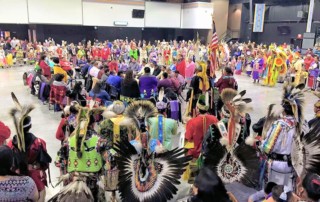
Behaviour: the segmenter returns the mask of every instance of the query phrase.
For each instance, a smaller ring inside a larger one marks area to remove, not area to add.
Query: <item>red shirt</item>
[[[47,78],[50,79],[51,77],[51,68],[44,62],[46,61],[41,60],[39,65],[42,70],[42,74]]]
[[[223,90],[227,88],[231,88],[233,89],[235,88],[235,84],[236,82],[234,78],[230,76],[222,76],[217,82],[216,84],[215,82],[215,88],[216,86],[219,90],[220,95],[221,94]]]
[[[98,48],[94,48],[93,50],[92,48],[92,54],[93,58],[100,57],[101,55],[100,50]]]
[[[183,60],[177,63],[176,68],[183,77],[185,77],[185,75],[186,63],[184,59]]]
[[[34,181],[37,187],[38,191],[41,191],[45,189],[45,186],[47,186],[47,181],[46,172],[44,172],[47,168],[50,165],[42,165],[40,169],[33,169],[28,171],[28,176],[32,178]],[[44,151],[47,151],[46,147],[46,143],[43,139],[39,138],[36,138],[30,147],[27,151],[27,160],[28,164],[33,164],[37,162],[38,162],[38,158],[40,147],[41,145]],[[13,150],[14,148],[14,146],[12,140],[10,140],[7,145],[7,146]]]
[[[305,58],[304,61],[304,66],[306,70],[307,71],[308,71],[311,65],[314,61],[314,58],[312,57],[308,58]]]
[[[109,68],[110,71],[114,71],[118,72],[118,65],[117,61],[113,60],[108,64]]]
[[[68,71],[72,70],[72,68],[70,62],[69,62],[65,60],[64,61],[60,61],[60,65],[62,68],[63,69],[66,71]]]
[[[108,59],[110,55],[110,49],[106,47],[102,49],[101,52],[101,58],[104,60],[108,60]]]
[[[204,115],[199,115],[196,117],[188,121],[186,127],[185,139],[190,142],[194,142],[194,148],[188,150],[188,155],[192,155],[194,159],[195,158],[198,158],[200,154],[203,140],[204,136],[208,129],[210,125],[218,123],[218,119],[215,116],[206,114]]]

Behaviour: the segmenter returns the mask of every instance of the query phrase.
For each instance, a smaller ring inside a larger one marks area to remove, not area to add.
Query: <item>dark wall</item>
[[[296,16],[298,11],[308,11],[308,4],[295,4],[267,5],[266,8],[264,28],[264,33],[251,33],[252,25],[249,25],[249,4],[243,4],[241,27],[240,36],[240,41],[246,41],[250,40],[255,41],[259,43],[270,43],[274,42],[279,43],[284,43],[282,42],[290,43],[291,38],[295,38],[299,34],[303,34],[306,30],[306,24],[307,16],[301,18]],[[289,26],[289,32],[285,34],[277,29],[283,26]],[[312,27],[312,31],[314,31],[316,26],[314,24]],[[316,6],[314,12],[317,12],[318,6]]]
[[[37,41],[43,41],[49,37],[54,38],[56,42],[60,44],[62,40],[69,42],[78,43],[84,39],[89,40],[99,39],[97,40],[106,40],[125,39],[127,36],[129,40],[133,39],[150,41],[154,42],[156,40],[172,40],[176,39],[183,40],[191,40],[196,39],[197,33],[198,32],[202,42],[206,42],[207,35],[209,30],[180,29],[158,28],[139,28],[117,27],[104,27],[82,26],[58,25],[47,25],[34,24],[30,25],[0,25],[0,30],[4,31],[8,31],[12,32],[15,37],[22,39],[28,39],[28,29],[32,30],[36,30]]]
[[[275,43],[284,43],[290,44],[291,39],[296,39],[296,38],[298,34],[302,34],[304,33],[306,29],[307,23],[296,23],[292,24],[284,23],[266,23],[264,26],[264,32],[262,33],[257,33],[253,34],[253,40],[258,42],[259,43],[268,43],[266,44]],[[277,29],[282,26],[286,26],[290,27],[290,33],[288,34],[281,34],[281,32]]]
[[[21,39],[28,39],[28,25],[22,24],[0,24],[0,31],[10,31],[11,33],[11,37],[15,37]]]

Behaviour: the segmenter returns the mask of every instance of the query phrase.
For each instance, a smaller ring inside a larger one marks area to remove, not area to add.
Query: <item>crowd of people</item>
[[[34,68],[23,75],[24,84],[29,87],[31,92],[56,112],[61,111],[62,117],[56,131],[56,139],[62,143],[54,163],[46,150],[46,142],[30,132],[32,127],[30,113],[34,108],[29,105],[22,105],[12,92],[12,97],[16,107],[10,111],[17,133],[9,142],[10,129],[0,122],[0,135],[5,146],[0,146],[0,159],[6,163],[0,170],[0,196],[4,196],[8,201],[14,201],[17,193],[22,200],[45,201],[45,188],[48,184],[46,172],[53,162],[61,172],[60,183],[64,186],[59,192],[48,201],[116,201],[118,196],[124,201],[168,201],[179,191],[177,187],[182,181],[192,184],[192,193],[179,201],[237,201],[237,197],[226,190],[224,183],[239,182],[246,186],[256,189],[257,193],[249,197],[248,201],[318,201],[320,197],[319,143],[320,127],[320,99],[315,105],[315,119],[304,120],[304,108],[306,85],[317,92],[319,72],[319,63],[316,48],[303,55],[298,48],[292,49],[287,44],[264,46],[253,43],[219,44],[215,61],[210,60],[211,49],[197,41],[158,41],[152,42],[129,40],[81,42],[77,45],[63,41],[60,46],[51,38],[42,43],[30,43],[13,38],[0,41],[2,47],[0,54],[3,67],[26,63],[33,64]],[[251,99],[245,97],[246,91],[238,91],[238,84],[233,74],[249,75],[256,84],[263,80],[262,85],[275,86],[277,82],[283,83],[283,95],[281,103],[271,103],[265,116],[252,125],[248,107]],[[171,137],[178,134],[178,125],[185,122],[185,133],[183,137],[183,148],[176,148]],[[215,72],[220,69],[223,75],[217,80]],[[20,195],[22,184],[26,191]],[[180,109],[186,101],[186,110]]]

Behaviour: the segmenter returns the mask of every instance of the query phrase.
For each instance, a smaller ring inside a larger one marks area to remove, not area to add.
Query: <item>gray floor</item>
[[[22,77],[23,72],[31,68],[33,68],[32,67],[24,67],[15,67],[8,69],[0,69],[0,96],[2,104],[0,107],[0,120],[10,127],[13,135],[15,132],[12,121],[8,113],[10,108],[14,106],[10,96],[10,92],[14,92],[22,104],[23,103],[28,104],[32,103],[36,106],[35,110],[31,113],[33,126],[32,131],[35,135],[44,139],[47,143],[47,148],[51,156],[55,159],[56,153],[59,148],[60,142],[55,138],[55,134],[60,118],[61,113],[54,113],[53,111],[49,111],[47,105],[43,105],[38,99],[30,94],[29,88],[23,86]],[[252,80],[246,76],[242,75],[240,76],[236,76],[240,90],[247,89],[247,97],[253,98],[251,115],[252,119],[252,123],[254,123],[265,114],[267,106],[272,103],[280,103],[282,94],[281,87],[279,84],[274,88],[260,86],[259,84],[253,84]],[[305,114],[307,121],[313,117],[313,105],[317,99],[313,94],[308,92],[306,96]],[[245,201],[249,192],[247,188],[237,185],[233,191],[240,202]],[[58,169],[52,164],[51,167],[51,173],[53,184],[55,184],[59,175]],[[59,188],[53,189],[48,187],[47,192],[47,199],[59,190]],[[179,140],[179,136],[174,136],[174,145],[178,145]],[[179,131],[184,134],[184,126],[180,123]]]

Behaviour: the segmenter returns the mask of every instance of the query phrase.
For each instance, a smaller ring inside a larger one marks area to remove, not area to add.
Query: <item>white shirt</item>
[[[98,76],[98,72],[99,74],[100,69],[94,66],[90,69],[90,70],[89,74],[93,77],[97,78]]]

